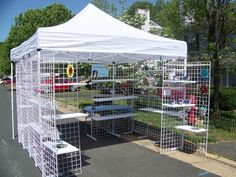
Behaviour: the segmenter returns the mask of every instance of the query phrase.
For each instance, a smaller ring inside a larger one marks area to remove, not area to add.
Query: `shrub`
[[[229,111],[236,110],[236,88],[222,88],[220,94],[220,110]]]

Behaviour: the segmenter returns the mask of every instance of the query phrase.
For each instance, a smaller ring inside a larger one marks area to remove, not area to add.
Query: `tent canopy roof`
[[[29,39],[21,44],[21,45],[11,50],[11,60],[15,61],[20,60],[23,56],[39,49],[45,52],[52,52],[56,54],[58,58],[70,55],[70,57],[74,57],[83,62],[90,61],[101,63],[106,62],[126,63],[138,61],[146,59],[159,59],[160,55],[164,59],[168,58],[172,59],[183,58],[187,58],[187,47],[186,42],[182,41],[174,40],[162,37],[145,32],[130,26],[112,17],[91,4],[88,4],[82,11],[66,23],[55,26],[38,28],[37,32]]]

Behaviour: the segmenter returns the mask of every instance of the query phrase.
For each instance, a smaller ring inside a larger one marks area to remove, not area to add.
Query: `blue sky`
[[[14,18],[20,14],[20,13],[25,11],[29,9],[33,9],[42,8],[54,3],[60,3],[64,4],[67,8],[71,10],[73,14],[75,14],[81,11],[90,1],[91,0],[0,0],[0,42],[4,41],[6,39],[11,26],[14,22]],[[134,2],[136,0],[127,0],[127,6],[128,6]],[[118,4],[119,0],[114,0],[118,6]],[[149,0],[152,2],[156,2],[156,0]]]

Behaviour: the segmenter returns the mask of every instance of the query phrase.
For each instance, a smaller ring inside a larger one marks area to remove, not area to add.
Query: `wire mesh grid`
[[[189,153],[195,153],[205,155],[207,151],[207,142],[209,118],[210,74],[210,62],[196,62],[186,64],[182,62],[166,62],[163,66],[163,81],[162,108],[163,112],[161,122],[161,153],[169,152],[178,149],[182,150]]]
[[[61,63],[56,63],[55,60],[54,54],[45,54],[38,52],[38,54],[31,56],[27,59],[21,60],[16,63],[16,78],[17,112],[18,129],[19,141],[28,152],[35,162],[35,164],[42,172],[42,177],[51,176],[73,176],[82,173],[80,146],[79,122],[78,118],[87,116],[86,114],[80,113],[78,97],[80,87],[85,85],[78,76],[78,65],[77,60],[68,60],[65,62],[60,59]],[[61,162],[64,157],[63,163]],[[68,166],[67,170],[64,169]]]
[[[105,136],[114,135],[119,137],[125,133],[139,132],[142,135],[151,137],[160,142],[161,153],[169,152],[178,149],[205,155],[207,148],[208,129],[209,119],[210,63],[206,62],[189,63],[187,64],[182,61],[170,62],[172,61],[163,62],[159,60],[153,61],[146,61],[130,64],[114,64],[110,65],[100,64],[88,64],[83,73],[83,68],[77,59],[57,59],[61,63],[56,62],[54,54],[39,53],[16,63],[17,114],[19,141],[28,152],[42,172],[42,177],[51,176],[73,176],[82,172],[80,145],[80,133],[79,122],[84,116],[87,124],[87,134],[94,139]]]
[[[132,131],[132,120],[134,115],[135,115],[133,107],[133,100],[136,99],[134,87],[135,81],[134,74],[136,69],[134,64],[129,64],[115,65],[92,64],[91,69],[91,90],[92,88],[91,95],[92,102],[91,106],[85,107],[84,111],[89,113],[89,120],[87,123],[87,131],[88,135],[94,139],[110,135],[120,136],[120,134],[126,133]]]
[[[139,69],[136,74],[138,81],[136,84],[137,95],[139,96],[135,103],[135,107],[138,111],[134,123],[134,131],[142,135],[142,137],[150,137],[155,140],[158,141],[160,137],[161,118],[162,106],[161,108],[162,100],[161,94],[162,90],[162,60],[150,60],[148,61],[144,61],[137,64]]]

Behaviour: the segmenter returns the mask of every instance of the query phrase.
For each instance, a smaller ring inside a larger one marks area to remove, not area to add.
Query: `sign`
[[[108,68],[109,67],[104,66],[106,65],[100,64],[93,64],[92,67],[92,76],[93,78],[102,77],[108,77],[108,71],[109,73]]]

